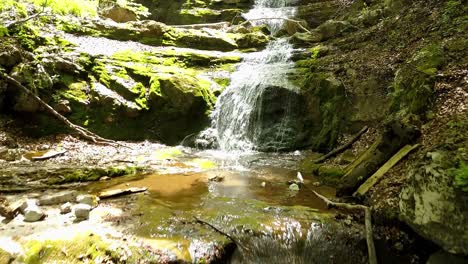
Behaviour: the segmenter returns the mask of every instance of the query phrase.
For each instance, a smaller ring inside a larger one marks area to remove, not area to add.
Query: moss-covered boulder
[[[457,254],[468,255],[468,217],[466,213],[468,209],[468,193],[466,188],[468,184],[467,175],[468,149],[468,138],[466,134],[468,127],[468,121],[466,116],[459,116],[441,127],[442,135],[438,136],[427,146],[422,149],[408,171],[409,184],[404,187],[401,193],[399,206],[401,219],[410,225],[416,232],[439,245],[446,251]]]

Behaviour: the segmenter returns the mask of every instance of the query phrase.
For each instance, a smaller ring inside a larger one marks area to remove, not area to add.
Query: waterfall
[[[292,113],[297,106],[296,87],[289,82],[287,74],[293,70],[294,63],[290,59],[294,49],[286,37],[271,41],[263,51],[247,54],[238,68],[231,76],[231,83],[219,97],[212,115],[213,126],[220,148],[224,150],[264,150],[273,151],[293,147],[297,134],[297,119],[291,118]],[[281,0],[256,0],[254,7],[243,16],[256,25],[266,24],[272,33],[279,32],[286,20],[276,18],[289,18],[295,15],[296,7],[287,6],[293,1]]]

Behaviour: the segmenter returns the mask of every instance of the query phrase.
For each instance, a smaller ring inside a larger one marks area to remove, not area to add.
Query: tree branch
[[[112,140],[107,139],[103,138],[80,126],[76,125],[71,122],[65,117],[56,111],[50,106],[41,99],[27,88],[15,79],[8,75],[0,71],[0,77],[4,78],[7,82],[15,86],[33,98],[38,103],[45,108],[45,110],[64,123],[66,126],[75,131],[83,138],[91,141],[97,144],[112,145],[117,145],[121,146],[120,144]]]
[[[7,29],[11,29],[13,27],[17,25],[23,24],[30,20],[34,19],[44,14],[45,13],[46,5],[47,7],[48,0],[45,0],[43,4],[42,5],[42,10],[39,12],[35,14],[25,18],[15,21],[12,22],[6,26]]]
[[[365,229],[366,239],[368,250],[369,264],[377,264],[377,259],[375,250],[375,246],[373,240],[373,234],[371,218],[371,211],[369,207],[362,205],[354,205],[346,203],[339,203],[331,201],[327,198],[314,191],[312,191],[315,195],[326,203],[329,208],[343,208],[349,210],[364,210],[365,214]]]
[[[360,138],[363,134],[367,132],[368,128],[366,125],[362,130],[358,132],[355,136],[343,145],[333,150],[327,154],[313,161],[315,163],[319,163],[323,162],[328,159],[335,155],[339,154],[348,148]]]

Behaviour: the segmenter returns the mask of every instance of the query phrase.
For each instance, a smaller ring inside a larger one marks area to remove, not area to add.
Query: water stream
[[[294,50],[286,37],[271,41],[265,50],[248,54],[238,68],[232,75],[231,82],[218,99],[212,116],[219,147],[224,150],[263,150],[274,151],[293,148],[297,138],[297,119],[293,117],[297,102],[297,89],[287,78],[288,73],[292,71],[294,66],[290,56]],[[283,0],[256,0],[253,9],[244,15],[246,19],[251,20],[254,25],[266,24],[273,34],[282,28],[285,20],[279,18],[289,18],[295,15],[296,8],[289,6],[293,1]],[[281,105],[273,103],[279,100]]]

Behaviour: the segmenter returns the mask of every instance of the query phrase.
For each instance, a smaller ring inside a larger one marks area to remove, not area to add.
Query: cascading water
[[[269,43],[264,51],[247,54],[237,70],[231,77],[231,83],[218,99],[213,115],[213,124],[220,148],[224,150],[277,150],[293,148],[299,134],[297,121],[298,97],[296,88],[288,79],[288,73],[292,71],[294,65],[291,59],[293,48],[286,38],[280,38]],[[294,16],[296,11],[295,7],[288,6],[295,0],[256,0],[253,8],[243,16],[257,25],[266,23],[273,35],[282,28],[286,19]]]

